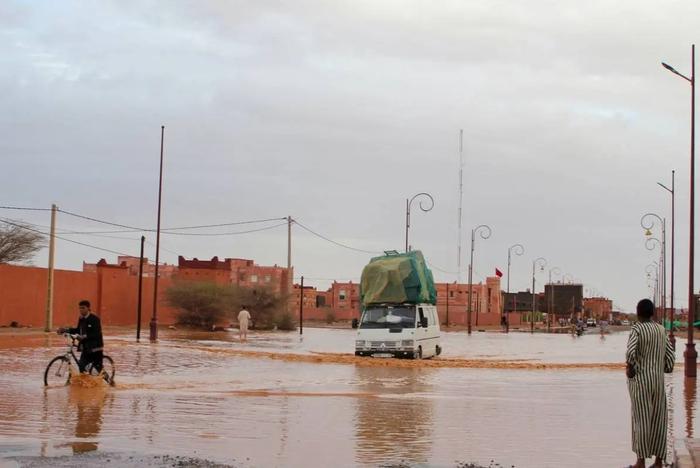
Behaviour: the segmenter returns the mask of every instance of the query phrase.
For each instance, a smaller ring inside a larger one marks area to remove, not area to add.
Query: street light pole
[[[468,334],[470,335],[472,331],[471,319],[472,307],[472,293],[473,285],[472,287],[473,269],[473,260],[475,245],[475,235],[478,233],[484,240],[490,238],[492,231],[490,227],[486,225],[480,225],[471,230],[471,244],[469,270],[469,283],[468,306],[467,316],[468,328]]]
[[[672,67],[662,62],[662,64],[665,68],[690,82],[691,88],[691,131],[690,154],[690,180],[689,203],[689,272],[688,279],[689,283],[688,296],[688,339],[684,353],[685,363],[685,376],[689,378],[696,378],[697,374],[697,353],[693,339],[693,335],[695,315],[694,272],[694,252],[695,240],[694,236],[695,210],[694,190],[695,168],[695,85],[695,45],[693,44],[691,48],[691,76],[689,78],[678,72]]]
[[[660,275],[656,306],[662,308],[662,322],[665,327],[666,313],[666,226],[665,219],[654,213],[645,213],[640,220],[641,227],[645,230],[645,236],[652,236],[651,230],[654,226],[654,218],[658,221],[662,229],[662,240],[652,237],[647,238],[645,245],[648,250],[653,250],[654,244],[652,241],[659,245],[661,251],[660,255],[659,272],[657,279]]]
[[[507,278],[507,295],[509,295],[510,289],[510,277],[511,255],[512,252],[519,256],[524,255],[524,247],[520,244],[515,244],[508,248]],[[508,333],[509,331],[509,317],[506,311],[506,305],[504,300],[505,327],[505,332]]]
[[[557,267],[549,268],[549,276],[550,294],[550,298],[548,310],[549,310],[547,318],[547,333],[551,332],[551,317],[553,313],[554,305],[554,286],[552,282],[552,273],[561,274],[561,270]]]
[[[536,304],[535,281],[535,269],[538,262],[542,271],[547,263],[543,257],[539,257],[533,261],[532,280],[532,305],[531,328],[531,333],[534,333],[534,319],[536,308]]]
[[[419,206],[422,211],[427,212],[431,210],[434,206],[434,199],[430,194],[422,192],[415,195],[410,199],[406,199],[406,212],[405,235],[405,251],[408,252],[409,250],[409,238],[410,216],[411,205],[416,198],[421,196],[426,197],[430,202],[430,206],[426,208],[423,207],[423,202],[421,201],[419,202]]]
[[[671,280],[670,303],[670,331],[669,338],[675,351],[675,343],[676,341],[674,333],[674,315],[675,311],[674,296],[674,290],[675,292],[674,283],[675,261],[675,170],[672,170],[672,183],[670,189],[662,183],[657,183],[663,188],[671,194],[672,201],[671,224]]]

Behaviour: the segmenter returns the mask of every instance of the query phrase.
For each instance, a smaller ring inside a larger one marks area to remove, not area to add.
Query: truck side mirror
[[[428,321],[427,317],[423,317],[420,319],[421,325],[421,327],[426,328],[428,327]]]
[[[359,320],[357,318],[353,318],[351,324],[353,329],[357,329],[359,325]]]

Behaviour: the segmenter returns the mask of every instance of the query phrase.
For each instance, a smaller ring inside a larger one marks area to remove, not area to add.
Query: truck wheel
[[[436,345],[436,351],[435,355],[438,356],[441,354],[442,350],[442,348],[438,345]]]
[[[417,350],[414,354],[414,359],[422,359],[422,348],[420,345]]]

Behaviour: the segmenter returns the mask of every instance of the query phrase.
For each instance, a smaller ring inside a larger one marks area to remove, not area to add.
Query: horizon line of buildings
[[[176,323],[177,311],[167,303],[165,292],[174,281],[201,281],[255,288],[269,288],[272,292],[288,296],[286,310],[298,320],[303,312],[303,319],[330,321],[359,318],[361,311],[360,283],[333,281],[327,289],[321,291],[315,286],[301,286],[293,281],[294,269],[276,265],[258,265],[252,259],[214,257],[209,260],[189,259],[179,256],[177,265],[158,265],[159,286],[156,304],[159,324],[172,324]],[[608,320],[619,314],[612,311],[612,301],[603,297],[584,298],[582,284],[546,283],[543,292],[532,294],[530,290],[508,293],[501,291],[501,277],[493,276],[472,285],[455,282],[436,283],[438,315],[443,324],[466,325],[471,294],[472,325],[477,326],[500,325],[504,311],[511,326],[517,327],[530,317],[534,305],[537,312],[548,312],[558,318],[590,317]],[[114,264],[102,259],[95,263],[84,262],[82,271],[55,269],[53,311],[54,323],[73,324],[77,301],[87,298],[107,325],[134,325],[139,304],[139,257],[119,256]],[[48,269],[41,267],[0,264],[0,283],[4,292],[0,296],[0,325],[16,322],[34,326],[44,326],[46,316]],[[142,324],[147,322],[154,310],[155,266],[145,258],[142,267]]]

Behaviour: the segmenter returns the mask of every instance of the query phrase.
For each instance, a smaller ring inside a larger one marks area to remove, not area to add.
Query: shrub
[[[336,317],[332,309],[330,309],[326,312],[325,319],[327,324],[331,324],[335,322],[336,321]]]
[[[244,304],[251,313],[252,323],[253,327],[257,329],[271,329],[275,326],[282,329],[278,323],[281,319],[281,315],[286,312],[286,296],[280,295],[266,287],[249,288],[238,286],[232,286],[232,299],[234,310],[239,311]]]
[[[278,330],[289,331],[296,330],[296,324],[292,314],[288,313],[289,312],[285,312],[278,315],[275,319],[275,324]]]
[[[168,304],[177,309],[177,323],[201,327],[210,331],[215,324],[230,318],[233,309],[233,292],[231,287],[209,282],[187,282],[183,281],[174,283],[166,291],[166,297]]]

